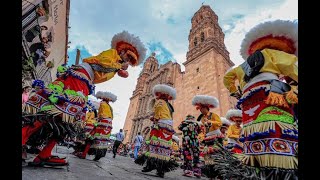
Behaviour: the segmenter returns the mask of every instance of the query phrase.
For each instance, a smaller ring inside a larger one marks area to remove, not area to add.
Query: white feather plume
[[[145,47],[138,36],[133,35],[126,31],[121,31],[123,32],[114,35],[111,42],[111,46],[114,50],[116,47],[117,43],[123,41],[130,44],[135,47],[138,52],[139,56],[137,64],[138,65],[144,61],[146,54],[146,49]]]
[[[110,92],[105,92],[99,91],[96,93],[96,97],[102,99],[108,99],[112,102],[115,102],[117,100],[117,96]]]
[[[230,109],[226,114],[225,118],[229,120],[230,120],[231,117],[242,117],[242,111],[240,110],[234,109]]]
[[[194,96],[194,97],[192,101],[192,105],[199,105],[197,104],[206,105],[210,105],[214,107],[215,108],[219,106],[219,100],[216,98],[212,96],[202,95],[198,95]]]
[[[172,97],[172,100],[176,99],[176,90],[172,87],[165,84],[158,84],[154,86],[153,89],[153,95],[156,96],[154,95],[158,92],[165,94],[166,94]]]
[[[244,60],[246,60],[249,56],[248,51],[251,44],[256,40],[262,37],[269,35],[273,35],[273,37],[280,36],[284,36],[289,39],[291,39],[294,43],[295,49],[296,47],[295,55],[298,56],[298,24],[297,22],[281,20],[277,20],[273,21],[270,21],[262,23],[259,24],[252,28],[245,36],[241,44],[240,53]]]
[[[222,121],[222,125],[225,125],[230,126],[231,124],[231,122],[227,119],[224,117],[220,117],[221,121]]]
[[[172,139],[177,142],[179,142],[179,137],[174,135],[172,135]]]

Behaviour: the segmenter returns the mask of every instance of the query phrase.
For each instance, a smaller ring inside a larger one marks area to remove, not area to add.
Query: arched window
[[[151,74],[153,71],[153,63],[150,68]]]
[[[195,36],[194,41],[194,46],[197,46],[197,38]]]
[[[204,36],[204,32],[201,32],[201,42],[203,42],[205,37]]]

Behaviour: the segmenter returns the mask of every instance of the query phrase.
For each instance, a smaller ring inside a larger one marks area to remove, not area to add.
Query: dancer
[[[176,96],[176,90],[168,85],[163,84],[159,84],[153,87],[153,94],[156,98],[154,106],[154,116],[150,118],[153,122],[150,133],[150,139],[148,147],[148,151],[143,154],[136,159],[135,162],[140,165],[146,164],[142,171],[143,172],[149,172],[155,169],[157,170],[157,175],[163,178],[165,173],[174,170],[179,165],[171,158],[172,146],[172,136],[175,132],[173,128],[173,122],[172,115],[174,111],[173,106],[169,102],[169,100],[174,100]]]
[[[199,142],[198,135],[201,131],[201,122],[196,121],[194,116],[188,115],[184,121],[180,124],[178,128],[183,134],[182,144],[184,160],[183,168],[184,170],[184,174],[182,175],[192,177],[193,175],[197,177],[201,177],[201,172],[199,158],[200,153],[199,148]]]
[[[297,56],[298,48],[298,29],[297,22],[278,20],[260,23],[247,33],[241,45],[240,53],[246,61],[240,67],[243,73],[238,76],[239,82],[246,82],[242,89],[242,95],[238,102],[237,107],[242,109],[243,119],[243,137],[239,138],[244,142],[244,152],[245,156],[243,162],[252,168],[252,173],[256,173],[259,178],[263,179],[267,177],[287,180],[290,179],[297,179],[298,160],[297,156],[298,150],[298,128],[294,118],[294,114],[292,107],[297,100],[292,88],[286,83],[279,80],[279,76],[282,75],[291,78],[294,82],[298,83],[298,70],[297,66],[298,60]],[[235,90],[235,78],[225,77],[225,86],[232,94]],[[259,171],[255,170],[259,167]]]
[[[31,114],[35,114],[40,111],[44,113],[48,114],[52,117],[42,120],[38,119],[33,125],[23,127],[22,140],[22,145],[24,146],[31,135],[42,128],[47,127],[47,133],[49,141],[43,149],[30,165],[49,165],[56,166],[67,165],[65,159],[50,155],[53,148],[59,140],[63,140],[67,133],[72,133],[74,124],[78,122],[83,114],[83,109],[87,100],[87,96],[91,94],[94,90],[94,84],[102,83],[111,79],[116,73],[122,77],[127,77],[128,75],[127,71],[128,65],[136,66],[144,60],[146,50],[138,37],[137,37],[124,31],[113,37],[111,44],[112,49],[103,52],[98,55],[83,59],[83,63],[79,65],[74,65],[70,68],[66,68],[64,72],[60,72],[58,79],[51,83],[42,91],[37,93],[30,97],[26,104],[24,111]]]
[[[214,154],[215,144],[216,143],[218,143],[222,144],[223,142],[223,137],[224,137],[220,131],[220,126],[221,128],[222,124],[220,117],[216,114],[212,112],[208,111],[212,108],[214,108],[218,107],[219,103],[218,99],[214,97],[210,96],[202,95],[197,95],[193,98],[192,103],[197,108],[195,109],[200,110],[201,114],[199,116],[197,120],[201,122],[205,127],[205,138],[203,141],[205,145],[204,150],[203,148],[204,160],[204,165],[202,168],[202,173],[209,178],[215,178],[216,176],[216,172],[212,170],[212,165],[214,164],[214,160],[211,155]]]
[[[227,132],[228,144],[228,148],[234,153],[242,153],[243,149],[242,144],[239,140],[241,134],[242,128],[241,126],[242,122],[242,111],[240,110],[235,109],[231,109],[227,111],[226,118],[235,124],[230,125]]]
[[[221,125],[220,130],[224,137],[223,140],[223,146],[226,146],[228,143],[227,133],[228,129],[230,126],[230,121],[228,120],[224,117],[220,117],[220,118],[222,122],[222,127]]]
[[[110,92],[106,92],[98,91],[96,95],[97,98],[101,100],[98,112],[97,124],[91,131],[88,136],[92,141],[88,140],[86,141],[86,145],[84,151],[76,154],[79,158],[84,159],[85,159],[88,152],[90,148],[93,148],[98,150],[102,150],[106,151],[106,150],[108,146],[109,138],[111,134],[112,126],[113,114],[113,110],[109,103],[109,102],[113,102],[113,103],[117,100],[117,96],[113,94]],[[98,156],[93,160],[98,160]],[[100,155],[99,158],[100,160]]]

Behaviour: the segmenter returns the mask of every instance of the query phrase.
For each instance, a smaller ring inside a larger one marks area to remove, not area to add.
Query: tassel
[[[286,108],[289,108],[289,106],[285,98],[284,99],[284,95],[273,92],[269,92],[269,94],[266,100],[265,101],[266,104],[278,106]]]
[[[287,100],[289,104],[298,104],[298,96],[294,93],[294,89],[293,88],[288,92],[286,94],[286,100]]]

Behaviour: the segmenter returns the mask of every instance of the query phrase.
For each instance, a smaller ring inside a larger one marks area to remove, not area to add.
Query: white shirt
[[[124,139],[124,133],[122,132],[118,132],[116,135],[116,140],[122,142]]]
[[[135,146],[139,146],[140,148],[142,141],[143,143],[143,137],[141,135],[137,135],[135,139]]]

